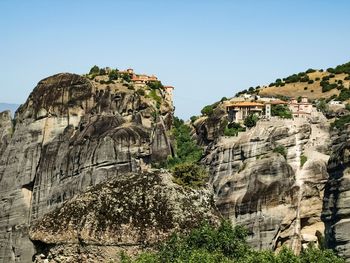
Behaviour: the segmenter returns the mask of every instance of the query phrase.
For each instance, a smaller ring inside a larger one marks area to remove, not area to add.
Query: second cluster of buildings
[[[313,109],[313,105],[309,102],[307,97],[301,97],[299,103],[297,99],[293,98],[288,101],[272,98],[260,98],[255,101],[230,101],[226,104],[226,108],[230,121],[238,122],[243,120],[247,117],[252,114],[269,119],[271,118],[271,108],[274,105],[283,105],[288,107],[291,112],[293,117],[307,117],[311,115]]]

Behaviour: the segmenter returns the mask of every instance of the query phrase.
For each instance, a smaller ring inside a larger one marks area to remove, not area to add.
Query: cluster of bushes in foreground
[[[168,241],[162,244],[158,245],[154,252],[143,252],[137,258],[132,259],[122,252],[120,258],[122,263],[143,263],[174,262],[181,263],[183,262],[196,263],[202,262],[207,263],[294,263],[340,263],[346,262],[341,258],[337,257],[331,250],[321,250],[312,246],[305,250],[298,256],[294,255],[290,249],[284,247],[277,253],[268,250],[256,251],[251,248],[246,241],[247,236],[247,232],[243,227],[239,226],[233,227],[228,221],[223,221],[218,227],[214,227],[206,223],[193,230],[188,234],[173,234]]]

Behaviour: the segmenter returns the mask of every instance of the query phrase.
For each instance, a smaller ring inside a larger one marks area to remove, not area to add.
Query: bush
[[[336,128],[340,130],[344,130],[344,129],[346,125],[346,124],[350,123],[350,115],[344,115],[346,116],[341,116],[340,118],[335,120],[331,125],[332,128]]]
[[[202,156],[203,151],[201,147],[198,146],[196,140],[193,139],[191,135],[191,128],[183,122],[184,121],[176,117],[174,119],[174,127],[171,132],[172,136],[174,140],[174,148],[176,154],[175,157],[170,157],[166,163],[164,167],[171,168],[178,164],[185,163],[195,163],[199,161]]]
[[[120,257],[122,263],[167,263],[174,262],[181,263],[183,262],[196,263],[202,262],[207,263],[317,263],[343,263],[346,261],[336,256],[331,250],[321,250],[312,246],[306,249],[297,257],[290,249],[283,247],[277,254],[271,251],[263,250],[258,251],[251,248],[247,243],[247,230],[240,226],[233,227],[231,223],[223,220],[217,228],[207,223],[202,223],[202,225],[194,229],[186,235],[174,233],[164,244],[161,244],[155,252],[145,252],[141,254],[134,260],[122,253]]]
[[[243,127],[238,123],[231,123],[227,125],[226,124],[224,131],[224,135],[227,136],[237,136],[239,132],[245,131],[245,128]]]
[[[272,105],[271,110],[271,115],[273,116],[277,116],[282,118],[291,119],[292,117],[292,113],[286,105]]]
[[[163,89],[163,86],[161,82],[159,81],[151,81],[147,83],[147,85],[150,89],[155,90],[156,90],[159,89],[157,90]]]
[[[131,81],[131,78],[129,74],[127,73],[122,73],[120,76],[124,81],[129,82]]]
[[[190,117],[191,123],[193,123],[199,118],[196,116],[192,116]]]
[[[308,84],[313,84],[314,82],[314,80],[308,80]]]
[[[273,150],[273,152],[281,154],[285,159],[287,156],[287,150],[283,145],[280,145],[276,146]]]
[[[309,87],[304,87],[304,90],[307,90],[308,88]]]
[[[212,105],[208,105],[204,107],[201,111],[202,115],[204,115],[208,116],[212,115],[212,114],[214,110],[213,106]]]
[[[303,155],[301,155],[300,158],[300,167],[304,167],[303,166],[307,160],[307,157]]]
[[[96,75],[98,75],[100,72],[100,68],[96,65],[95,65],[90,69],[89,74]]]
[[[153,99],[155,101],[156,101],[157,108],[159,108],[161,104],[162,100],[162,98],[158,95],[156,90],[152,89],[149,94],[149,97]]]
[[[245,118],[244,123],[245,126],[249,128],[256,126],[256,125],[258,118],[255,114],[250,114],[249,116]]]
[[[117,80],[119,76],[118,72],[115,70],[113,70],[108,74],[109,80]]]
[[[338,100],[343,101],[350,99],[350,90],[348,89],[342,89],[338,97]]]
[[[204,186],[205,183],[208,177],[208,174],[204,167],[194,163],[181,163],[176,165],[175,165],[173,169],[174,182],[175,182],[180,185],[186,186],[193,187],[195,188]]]
[[[307,70],[306,69],[306,73],[311,73],[316,72],[316,70],[311,68]]]
[[[333,68],[329,68],[326,70],[330,73],[335,73],[335,70]]]

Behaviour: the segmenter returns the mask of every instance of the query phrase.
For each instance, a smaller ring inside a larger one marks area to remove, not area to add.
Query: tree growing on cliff
[[[121,258],[121,263],[155,263],[186,262],[195,263],[199,262],[214,263],[317,263],[345,263],[343,259],[338,257],[330,250],[321,250],[313,246],[306,249],[298,256],[293,253],[290,249],[283,247],[278,253],[268,250],[264,250],[258,251],[251,248],[246,241],[248,231],[240,226],[233,227],[231,223],[227,221],[222,221],[218,227],[205,223],[194,229],[189,234],[174,233],[166,242],[161,244],[155,252],[148,252],[142,253],[134,260],[122,253]]]
[[[100,72],[100,68],[96,65],[95,65],[90,69],[89,74],[94,74],[98,75]]]
[[[251,114],[247,116],[244,121],[244,125],[249,128],[256,126],[256,125],[258,118],[255,114]]]

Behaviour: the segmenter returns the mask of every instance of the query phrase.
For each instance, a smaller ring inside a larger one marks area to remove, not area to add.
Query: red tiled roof
[[[232,107],[230,106],[237,107],[252,107],[256,106],[257,107],[264,107],[264,104],[255,102],[254,102],[245,101],[241,102],[234,103],[227,105],[227,107]]]

